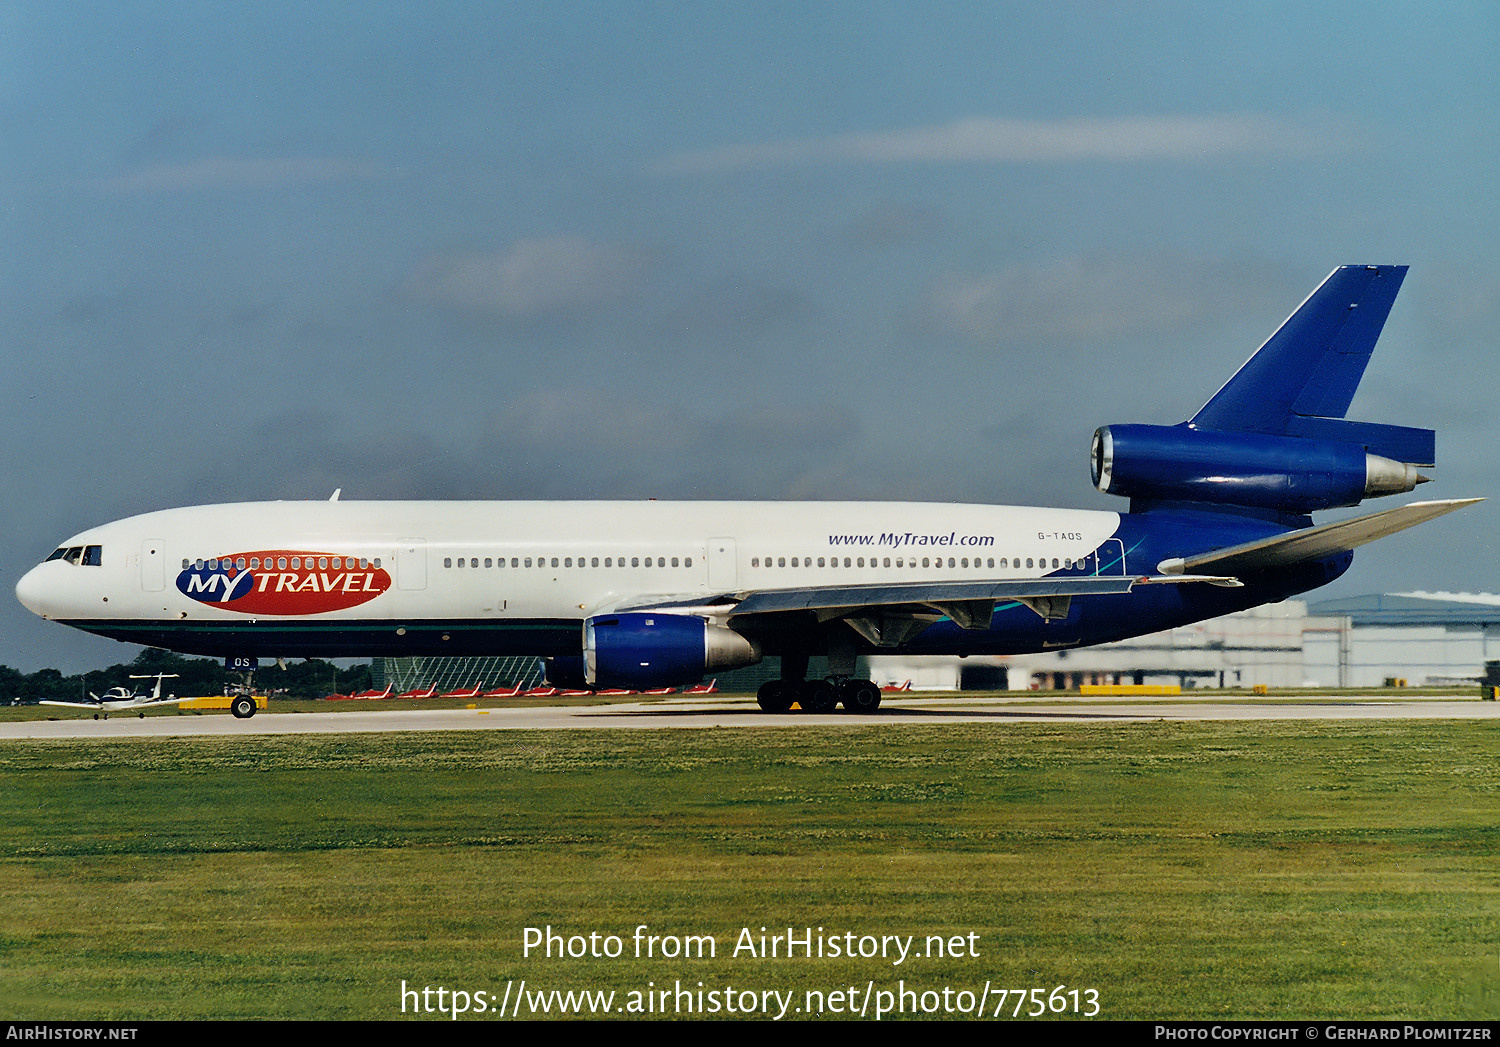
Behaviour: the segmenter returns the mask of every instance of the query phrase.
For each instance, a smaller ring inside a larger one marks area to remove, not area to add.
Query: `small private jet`
[[[103,695],[90,694],[90,701],[76,702],[53,700],[44,700],[37,703],[42,705],[78,708],[93,711],[95,720],[101,717],[107,720],[110,713],[138,711],[139,717],[144,718],[146,708],[162,705],[174,705],[189,699],[172,696],[161,698],[162,681],[167,678],[176,678],[177,674],[156,674],[137,676],[133,675],[130,679],[156,679],[150,694],[135,694],[133,690],[118,686],[106,690]]]

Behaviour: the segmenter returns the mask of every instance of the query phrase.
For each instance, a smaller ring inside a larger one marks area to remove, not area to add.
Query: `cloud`
[[[1189,259],[1134,257],[1126,259],[1082,255],[1038,265],[1013,265],[982,274],[951,274],[932,285],[925,300],[926,319],[948,334],[987,343],[1001,341],[1092,343],[1122,336],[1176,332],[1200,322],[1243,311],[1244,304],[1260,298],[1274,302],[1284,289],[1260,267],[1199,263]]]
[[[996,118],[969,118],[941,125],[884,132],[861,132],[809,139],[739,145],[677,154],[659,161],[653,168],[659,174],[702,174],[745,169],[829,163],[971,162],[994,163],[1028,163],[1082,161],[1136,162],[1158,160],[1201,160],[1230,155],[1278,155],[1338,148],[1348,140],[1345,133],[1307,127],[1257,114],[1219,114],[1203,116],[1153,116],[1043,121]]]
[[[651,262],[647,251],[625,246],[592,242],[576,235],[523,240],[496,251],[460,253],[430,257],[408,278],[402,290],[411,298],[446,306],[485,312],[516,319],[591,310],[622,297],[637,287]]]
[[[210,157],[183,163],[148,166],[115,178],[103,180],[100,184],[106,191],[120,194],[211,190],[246,187],[258,188],[326,182],[367,181],[391,177],[395,171],[383,165],[359,160],[339,158],[252,158]]]

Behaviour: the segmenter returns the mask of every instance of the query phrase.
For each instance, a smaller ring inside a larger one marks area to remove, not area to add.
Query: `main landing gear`
[[[801,680],[778,679],[766,682],[758,690],[757,701],[763,711],[771,713],[786,713],[795,702],[805,713],[831,713],[841,703],[849,713],[869,714],[878,711],[882,697],[880,689],[871,681],[851,678],[829,678],[825,679]]]

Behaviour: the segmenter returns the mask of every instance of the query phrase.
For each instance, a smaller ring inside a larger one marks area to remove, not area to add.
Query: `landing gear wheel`
[[[789,710],[795,698],[795,694],[790,686],[781,680],[771,680],[761,685],[757,693],[757,701],[762,711],[769,713],[785,713]]]
[[[805,712],[822,714],[831,712],[836,708],[838,701],[838,690],[832,682],[825,680],[813,680],[802,683],[799,702]]]
[[[878,710],[882,697],[880,689],[870,681],[852,679],[844,682],[841,688],[841,697],[844,707],[848,712],[860,714],[871,714]]]
[[[242,696],[232,699],[230,710],[235,718],[247,719],[253,716],[256,710],[256,704],[253,698]]]

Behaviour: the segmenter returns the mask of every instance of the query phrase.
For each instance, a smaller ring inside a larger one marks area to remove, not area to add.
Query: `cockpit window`
[[[84,547],[67,547],[59,548],[49,555],[44,562],[50,562],[56,560],[63,560],[71,564],[77,565],[98,566],[102,565],[102,547],[97,544]]]

